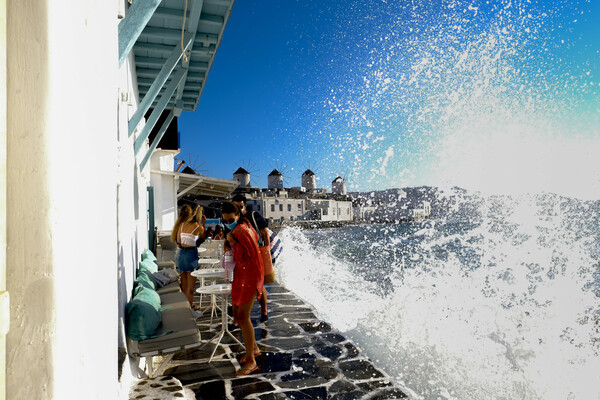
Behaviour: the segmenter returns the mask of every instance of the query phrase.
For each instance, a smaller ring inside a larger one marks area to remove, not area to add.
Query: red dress
[[[232,232],[234,236],[235,240],[232,246],[235,261],[234,278],[232,282],[232,289],[231,296],[233,304],[240,306],[249,302],[256,292],[258,300],[262,294],[264,278],[264,269],[262,259],[257,242],[258,238],[256,231],[250,226],[244,223],[238,223]]]

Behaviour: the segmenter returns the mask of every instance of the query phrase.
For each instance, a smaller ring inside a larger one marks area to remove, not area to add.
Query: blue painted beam
[[[193,2],[190,8],[189,17],[187,20],[186,30],[196,35],[204,2],[203,0],[192,0]],[[183,79],[184,84],[180,85],[174,99],[176,107],[182,108],[183,106],[181,99],[183,95],[184,89],[187,82],[187,75],[192,68],[197,69],[196,65],[202,64],[197,62],[195,63],[191,61],[192,55],[190,52],[190,56],[184,61],[182,66],[186,69]],[[192,51],[194,46],[192,45],[189,51]],[[206,70],[208,66],[206,62]]]
[[[119,67],[123,63],[126,57],[127,57],[136,41],[152,16],[161,1],[162,0],[137,0],[129,8],[127,13],[124,19],[119,22],[118,29]]]
[[[183,79],[185,71],[183,68],[178,68],[176,72],[174,73],[172,81],[169,83],[157,104],[137,138],[135,139],[134,148],[134,153],[136,156],[153,128],[162,112],[164,111],[175,91]]]
[[[137,42],[134,47],[134,52],[138,53],[142,53],[144,51],[150,52],[156,54],[170,54],[174,46],[153,43]],[[194,51],[194,54],[206,57],[210,57],[215,51],[215,47],[216,46],[212,45],[209,47],[196,48]]]
[[[143,171],[152,154],[155,150],[163,137],[165,133],[172,121],[175,115],[175,111],[176,110],[172,109],[165,120],[156,136],[150,146],[149,149],[142,160],[140,164],[140,171]]]
[[[139,37],[151,39],[173,40],[178,43],[179,43],[181,36],[181,29],[174,29],[151,27],[147,27],[149,28],[144,29]],[[218,35],[210,33],[197,33],[196,43],[207,43],[214,44],[218,43]]]
[[[139,106],[129,122],[128,128],[130,136],[133,132],[154,101],[175,67],[181,58],[182,56],[182,51],[180,46],[176,46],[172,50],[171,55],[165,60],[162,68],[156,77],[153,83],[146,93]],[[194,36],[190,33],[186,33],[184,36],[184,48],[187,52],[192,43]]]

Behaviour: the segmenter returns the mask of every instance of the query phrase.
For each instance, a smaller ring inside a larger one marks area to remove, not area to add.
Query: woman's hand
[[[235,241],[235,239],[232,233],[230,231],[227,235],[227,239],[230,244],[233,244]]]

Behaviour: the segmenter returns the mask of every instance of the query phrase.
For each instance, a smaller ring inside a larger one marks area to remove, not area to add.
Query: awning
[[[238,186],[239,182],[232,180],[210,177],[198,174],[188,174],[176,172],[156,170],[152,168],[151,173],[173,176],[179,180],[179,188],[177,192],[177,197],[178,199],[186,195],[191,195],[198,196],[202,195],[209,196],[213,196],[219,198],[228,198],[231,194]]]
[[[129,122],[129,136],[138,129],[134,147],[136,156],[164,111],[170,111],[151,147],[141,163],[142,170],[172,119],[179,116],[183,110],[195,111],[233,6],[234,0],[133,0],[124,18],[119,24],[119,64],[123,63],[132,50],[134,54],[140,100],[139,107]],[[139,127],[143,117],[151,109],[153,110],[143,127]]]

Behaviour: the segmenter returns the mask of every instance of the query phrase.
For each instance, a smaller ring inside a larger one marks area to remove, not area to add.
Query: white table
[[[213,267],[216,265],[221,263],[221,259],[213,258],[199,258],[198,263],[199,266],[209,266]]]
[[[198,253],[206,252],[207,250],[206,248],[198,247]]]
[[[191,275],[197,278],[211,278],[224,277],[225,271],[223,268],[210,268],[206,269],[199,269],[192,272],[191,271]]]
[[[222,268],[209,268],[207,269],[199,269],[192,272],[191,271],[191,275],[195,277],[200,279],[200,287],[204,287],[205,279],[212,278],[220,278],[224,279],[225,275],[225,270]],[[212,322],[214,313],[216,312],[215,309],[214,295],[213,294],[211,303],[212,303],[210,307],[212,308],[211,313],[211,317],[210,326],[212,330]],[[200,297],[200,306],[202,303],[202,298],[203,294],[201,292]]]
[[[221,296],[222,303],[221,308],[222,319],[221,329],[219,333],[218,338],[215,344],[215,347],[208,362],[210,363],[217,349],[220,342],[226,333],[232,338],[239,344],[242,346],[244,345],[229,331],[227,321],[227,306],[228,302],[227,298],[231,293],[231,284],[216,284],[218,285],[213,285],[201,287],[196,290],[197,293],[204,294],[216,295]]]

